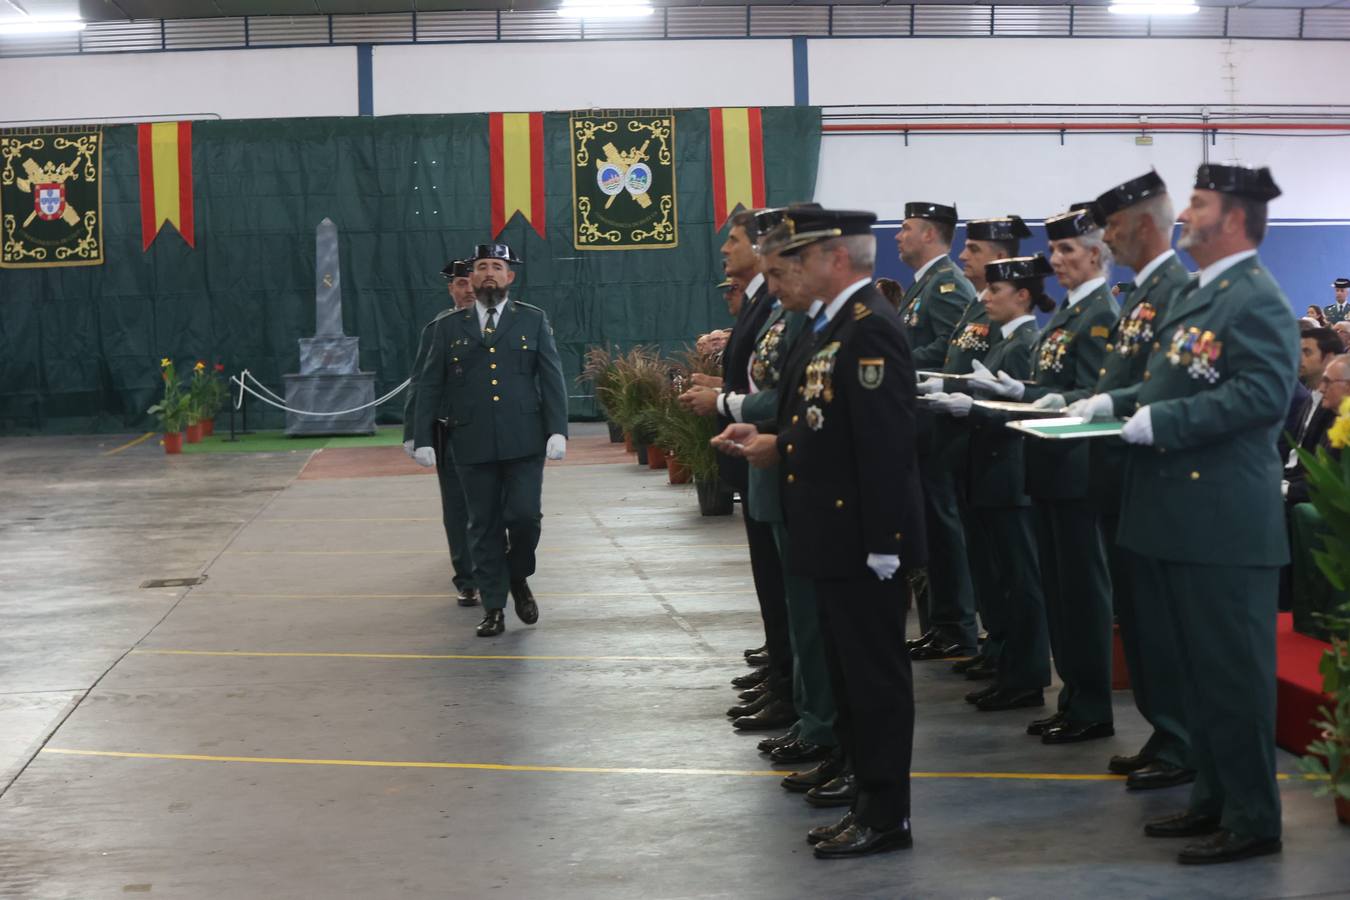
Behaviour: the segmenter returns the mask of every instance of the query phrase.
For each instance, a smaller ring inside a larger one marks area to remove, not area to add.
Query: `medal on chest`
[[[1117,337],[1115,343],[1115,352],[1123,357],[1135,356],[1141,348],[1153,342],[1155,334],[1153,324],[1157,314],[1156,307],[1145,301],[1137,304],[1119,324]]]
[[[757,386],[762,389],[770,389],[777,385],[781,369],[780,361],[782,340],[786,327],[786,321],[780,320],[766,330],[757,344],[751,366],[751,374]]]
[[[907,309],[902,319],[908,328],[918,328],[920,320],[920,310],[922,303],[922,299],[916,299]]]
[[[980,352],[988,350],[990,346],[989,341],[990,325],[986,323],[968,323],[955,340],[953,344],[960,349],[969,352]]]
[[[816,352],[806,367],[804,398],[809,401],[819,398],[825,403],[832,402],[834,395],[832,379],[836,358],[841,343],[835,341]]]
[[[1037,362],[1037,370],[1059,372],[1063,370],[1069,346],[1073,338],[1072,334],[1064,328],[1057,328],[1042,340],[1040,344]]]
[[[1192,379],[1203,379],[1212,385],[1221,377],[1217,364],[1222,352],[1223,341],[1217,340],[1213,332],[1193,326],[1189,327],[1181,325],[1176,330],[1173,335],[1167,357],[1171,365],[1185,368]]]

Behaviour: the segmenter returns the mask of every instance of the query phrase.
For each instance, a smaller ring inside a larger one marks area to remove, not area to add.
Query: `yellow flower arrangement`
[[[1350,445],[1350,397],[1346,397],[1341,403],[1338,410],[1338,416],[1328,432],[1328,438],[1332,447],[1336,449],[1343,449]]]

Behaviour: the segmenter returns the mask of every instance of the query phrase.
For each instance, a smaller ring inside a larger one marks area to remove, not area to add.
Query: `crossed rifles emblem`
[[[608,197],[605,206],[606,210],[611,206],[616,196],[626,190],[633,199],[644,209],[650,206],[652,201],[647,195],[652,179],[651,169],[643,162],[647,157],[648,139],[638,148],[620,152],[613,143],[606,143],[602,148],[606,159],[596,161],[598,186]]]
[[[67,203],[65,183],[75,176],[77,166],[75,162],[60,165],[49,161],[44,169],[31,159],[23,161],[23,168],[28,177],[18,177],[17,182],[19,189],[33,194],[34,208],[22,225],[26,228],[36,218],[46,221],[64,220],[70,226],[78,225],[81,215]]]

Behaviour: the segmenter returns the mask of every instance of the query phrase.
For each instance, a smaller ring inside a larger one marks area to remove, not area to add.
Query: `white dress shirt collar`
[[[766,279],[764,273],[757,273],[746,286],[744,292],[744,296],[746,300],[753,298],[755,294],[764,283]]]
[[[921,280],[931,267],[940,260],[946,257],[945,253],[935,256],[916,270],[915,275],[915,283]]]
[[[1094,291],[1101,287],[1105,284],[1105,277],[1097,277],[1085,282],[1069,292],[1067,298],[1069,307],[1071,308]]]
[[[1035,316],[1031,314],[1027,314],[1010,321],[1001,326],[1002,337],[1005,339],[1009,338],[1022,324],[1029,322],[1035,322]]]
[[[488,311],[489,307],[485,305],[479,300],[475,300],[474,306],[480,328],[480,333],[485,333],[487,325]],[[495,320],[499,324],[510,298],[505,298],[494,307],[496,311]]]
[[[832,320],[839,310],[851,296],[864,286],[871,282],[871,276],[860,279],[852,283],[845,288],[824,308],[823,313],[827,322]]]
[[[1257,255],[1257,249],[1248,249],[1221,259],[1203,268],[1199,274],[1199,288],[1203,288],[1213,281],[1226,271],[1244,260]]]
[[[1167,260],[1176,255],[1175,251],[1170,248],[1155,258],[1138,271],[1134,280],[1137,286],[1142,286],[1149,277]]]

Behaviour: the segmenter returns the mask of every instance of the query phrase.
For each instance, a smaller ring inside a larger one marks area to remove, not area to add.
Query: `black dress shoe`
[[[972,691],[966,694],[964,698],[966,702],[975,705],[985,698],[994,694],[998,691],[997,685],[990,685],[983,688]]]
[[[1115,755],[1111,756],[1108,762],[1108,771],[1114,774],[1125,775],[1150,765],[1153,761],[1153,757],[1141,753],[1129,756]]]
[[[884,830],[870,828],[855,821],[833,838],[816,844],[813,853],[818,858],[851,858],[893,850],[910,848],[913,844],[909,820],[905,818],[899,826]]]
[[[992,711],[1005,711],[1019,708],[1038,707],[1043,706],[1045,701],[1041,689],[1019,692],[996,691],[975,703],[978,710],[987,712]]]
[[[783,788],[793,793],[806,793],[812,789],[828,783],[836,779],[845,772],[846,764],[843,754],[837,754],[823,761],[811,769],[801,772],[795,772],[788,775],[780,782]]]
[[[1065,719],[1059,723],[1046,729],[1041,736],[1042,743],[1050,745],[1074,743],[1113,736],[1114,732],[1113,724],[1108,722],[1086,723],[1076,723]]]
[[[736,688],[748,688],[764,682],[768,679],[769,671],[767,667],[761,667],[747,674],[735,677],[731,681],[732,686]]]
[[[969,669],[981,665],[985,662],[985,658],[981,654],[977,654],[968,658],[959,660],[953,663],[951,667],[952,672],[959,674],[963,674]]]
[[[851,810],[840,821],[830,825],[818,826],[809,830],[807,834],[807,842],[814,845],[837,836],[854,823],[855,816]]]
[[[457,602],[460,607],[472,607],[478,605],[480,601],[479,594],[476,588],[469,587],[459,590],[457,598]]]
[[[486,610],[484,617],[477,627],[476,634],[480,637],[493,637],[503,633],[505,619],[503,609]]]
[[[847,772],[823,784],[807,791],[804,799],[810,805],[817,808],[827,808],[852,806],[857,796],[857,784],[855,775],[851,772]]]
[[[906,640],[906,649],[911,650],[927,644],[933,641],[937,637],[936,632],[932,631],[927,631],[917,639]]]
[[[1129,774],[1126,780],[1126,789],[1133,791],[1167,788],[1190,783],[1195,780],[1197,774],[1194,770],[1179,766],[1161,760],[1157,760],[1152,763]]]
[[[1146,836],[1161,838],[1191,837],[1207,835],[1219,831],[1219,817],[1199,814],[1187,811],[1145,823],[1144,832]]]
[[[1058,725],[1064,721],[1065,717],[1063,713],[1058,711],[1049,716],[1034,720],[1028,724],[1026,731],[1028,735],[1041,735],[1049,728]]]
[[[1281,838],[1256,838],[1237,835],[1227,830],[1220,830],[1211,837],[1185,846],[1178,854],[1178,863],[1193,865],[1225,863],[1254,857],[1278,853],[1282,850]]]
[[[774,700],[755,713],[735,719],[732,724],[737,731],[760,731],[775,730],[789,726],[797,721],[798,717],[793,704],[787,701]]]
[[[516,615],[524,624],[534,624],[538,621],[539,613],[537,604],[531,591],[525,579],[511,582],[510,592],[513,599]]]
[[[743,652],[743,656],[748,659],[749,657],[767,652],[767,643],[757,648],[745,649]]]
[[[754,699],[732,707],[726,713],[728,717],[734,719],[753,714],[767,706],[774,698],[772,694],[767,691]]]
[[[958,644],[948,643],[944,640],[939,638],[909,651],[911,660],[921,661],[958,658],[972,655],[971,649]]]
[[[792,764],[821,761],[827,758],[834,752],[835,748],[798,739],[770,751],[769,756],[776,763]]]
[[[757,745],[757,749],[762,753],[768,753],[773,750],[791,743],[797,740],[799,736],[799,726],[795,724],[781,735],[761,740]]]
[[[746,657],[747,664],[753,667],[767,666],[769,662],[769,656],[766,651]]]
[[[996,665],[985,659],[982,663],[972,666],[965,670],[964,674],[967,679],[974,681],[982,681],[991,680],[997,677],[998,671]]]
[[[738,693],[738,698],[744,701],[750,701],[755,699],[765,693],[769,689],[767,680]]]

